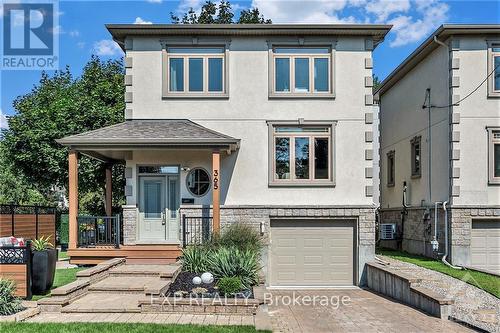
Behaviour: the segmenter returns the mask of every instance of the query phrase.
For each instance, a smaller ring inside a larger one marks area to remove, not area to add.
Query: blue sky
[[[483,1],[398,0],[393,1],[385,0],[253,0],[249,1],[231,1],[236,11],[256,5],[266,17],[271,19],[276,23],[385,23],[394,25],[385,42],[374,51],[374,72],[380,79],[384,78],[432,32],[442,23],[500,23],[500,4],[499,0]],[[170,12],[182,12],[191,7],[198,11],[204,1],[194,0],[169,1],[165,0],[122,1],[79,1],[68,0],[59,2],[59,26],[56,32],[59,37],[59,67],[64,68],[67,64],[76,76],[93,53],[105,59],[122,57],[122,54],[103,25],[107,23],[170,23]],[[15,113],[11,103],[17,96],[29,92],[40,77],[40,71],[2,71],[0,75],[0,127],[5,126],[5,116]]]

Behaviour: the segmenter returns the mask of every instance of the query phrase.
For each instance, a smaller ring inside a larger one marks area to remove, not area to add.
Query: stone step
[[[109,293],[138,294],[144,295],[144,293],[157,295],[166,291],[171,283],[171,279],[162,279],[158,276],[109,276],[103,280],[94,284],[89,287],[89,292]]]
[[[165,278],[171,278],[176,275],[181,266],[177,265],[167,265],[145,264],[126,264],[114,268],[110,270],[110,275],[117,276],[153,276]]]
[[[139,301],[141,298],[145,298],[143,294],[128,294],[106,293],[90,293],[61,308],[61,312],[66,313],[114,313],[118,312],[122,313],[127,312],[140,312]]]

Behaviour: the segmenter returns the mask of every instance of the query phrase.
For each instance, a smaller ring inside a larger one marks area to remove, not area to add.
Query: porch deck
[[[71,264],[88,265],[98,264],[106,260],[113,258],[126,258],[128,263],[133,263],[165,264],[174,263],[181,254],[181,249],[180,245],[174,244],[169,245],[120,245],[118,249],[114,246],[97,246],[93,248],[84,248],[68,249],[68,256],[69,254]]]

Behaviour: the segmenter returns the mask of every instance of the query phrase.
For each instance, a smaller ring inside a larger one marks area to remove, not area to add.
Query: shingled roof
[[[174,120],[128,120],[124,122],[110,126],[66,137],[56,140],[60,144],[73,148],[86,147],[93,147],[97,146],[102,147],[124,148],[143,147],[180,147],[193,146],[226,148],[238,145],[240,140],[209,129],[205,127],[186,119],[178,119]]]

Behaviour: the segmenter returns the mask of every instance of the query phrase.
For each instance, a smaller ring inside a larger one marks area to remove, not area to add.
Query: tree
[[[234,14],[230,2],[225,0],[222,0],[217,7],[215,3],[210,0],[207,0],[201,9],[199,17],[197,15],[192,7],[187,12],[182,15],[182,19],[177,15],[171,12],[170,14],[172,23],[177,24],[181,23],[184,24],[231,24],[235,23],[242,24],[270,24],[273,22],[269,19],[265,19],[263,15],[262,16],[257,8],[245,9],[240,12],[240,16],[237,22],[233,21]]]
[[[376,90],[380,87],[381,83],[378,77],[374,74],[372,74],[373,80],[373,92],[378,91]]]
[[[12,165],[12,169],[23,176],[25,180],[46,197],[53,194],[55,187],[67,188],[68,174],[67,149],[56,143],[56,139],[117,123],[123,121],[124,100],[123,67],[120,61],[103,61],[93,56],[83,69],[82,75],[78,78],[73,78],[69,68],[56,72],[51,78],[43,72],[39,83],[29,93],[18,97],[13,104],[17,113],[9,119],[9,128],[5,133],[2,144],[5,149],[5,155]],[[101,163],[82,155],[79,165],[79,193],[99,192],[105,182],[105,166]],[[113,185],[114,203],[119,204],[123,197],[124,185],[123,166],[115,166],[113,172],[114,180]]]

